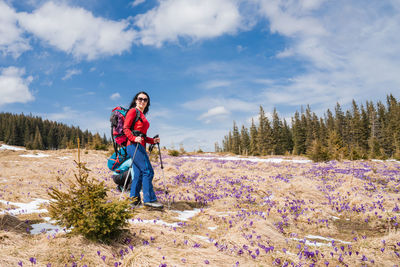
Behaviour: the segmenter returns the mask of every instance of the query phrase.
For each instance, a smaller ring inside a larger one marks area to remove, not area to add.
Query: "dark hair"
[[[150,98],[148,94],[146,92],[142,91],[140,92],[138,92],[134,97],[130,105],[129,109],[137,107],[136,106],[136,101],[138,97],[140,94],[144,94],[146,95],[148,99],[147,104],[143,112],[143,114],[145,114],[146,115],[149,110],[150,104]]]

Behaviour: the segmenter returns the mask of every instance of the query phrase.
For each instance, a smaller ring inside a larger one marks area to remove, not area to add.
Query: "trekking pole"
[[[165,198],[166,198],[168,202],[168,209],[170,209],[170,204],[169,199],[167,199],[167,193],[165,179],[164,170],[161,154],[160,145],[158,142],[157,144],[159,152],[160,162],[162,171],[163,181],[164,188]]]
[[[130,172],[131,176],[131,178],[133,182],[133,177],[131,172],[133,164],[134,164],[134,160],[138,147],[139,143],[136,143],[136,146],[133,157],[132,158],[132,162],[130,167],[129,170],[127,177],[125,179],[124,185],[121,193],[119,199],[120,200],[122,196],[125,191],[125,189],[129,175]]]

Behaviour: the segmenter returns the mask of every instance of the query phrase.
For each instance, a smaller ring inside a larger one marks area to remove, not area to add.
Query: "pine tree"
[[[326,127],[328,132],[331,132],[335,130],[335,120],[331,111],[328,109],[326,113],[325,120]]]
[[[361,105],[361,127],[360,138],[359,143],[362,150],[364,154],[367,154],[369,149],[368,143],[368,139],[369,139],[371,133],[370,130],[371,129],[369,120],[367,112],[364,107],[365,106]]]
[[[272,116],[272,143],[272,149],[274,154],[277,155],[281,155],[284,153],[283,140],[283,129],[282,123],[278,115],[276,108],[274,108]]]
[[[253,155],[259,155],[258,148],[258,143],[257,145],[258,139],[258,134],[257,129],[254,123],[254,122],[253,118],[252,121],[250,129],[250,154]]]
[[[214,147],[214,151],[217,153],[221,152],[221,149],[218,142],[215,142]]]
[[[57,137],[56,136],[56,132],[54,126],[51,126],[47,136],[47,139],[48,149],[55,149],[57,147],[56,142]]]
[[[282,131],[282,143],[283,151],[290,153],[294,152],[293,151],[293,138],[291,130],[287,123],[285,119],[284,119]]]
[[[335,109],[335,131],[336,131],[338,135],[343,137],[344,135],[345,121],[345,117],[343,112],[339,103],[337,103]]]
[[[244,125],[242,125],[240,137],[240,140],[241,154],[248,155],[250,148],[250,138],[248,130]]]
[[[62,139],[60,144],[60,148],[64,149],[67,148],[68,142],[68,138],[66,134],[62,137]]]
[[[25,123],[24,138],[24,146],[28,149],[34,149],[32,148],[34,136],[31,132],[31,128],[29,123],[27,119]]]
[[[305,144],[305,153],[307,153],[307,150],[311,148],[312,145],[315,138],[316,133],[315,128],[313,124],[313,118],[310,106],[307,105],[306,111],[305,114],[302,114],[301,119],[302,126],[305,130],[305,137],[306,135]]]
[[[326,161],[330,159],[328,149],[322,144],[321,140],[317,139],[316,139],[314,140],[313,140],[312,144],[309,150],[308,151],[308,156],[314,161],[318,162],[322,161]]]
[[[329,133],[328,142],[327,143],[328,148],[328,152],[329,158],[339,160],[343,160],[344,156],[345,149],[344,149],[342,140],[340,136],[336,131],[337,130],[333,130],[333,131]]]
[[[42,150],[44,149],[42,137],[38,126],[36,126],[35,135],[32,145],[32,148],[38,150]]]
[[[298,155],[305,154],[306,150],[306,134],[305,127],[300,119],[300,115],[299,115],[298,111],[296,111],[294,117],[292,120],[293,145],[294,145],[293,151],[295,155]]]
[[[8,132],[6,136],[5,141],[8,145],[16,145],[17,143],[17,129],[16,124],[15,124],[13,119],[10,119],[12,126],[8,128]]]
[[[235,121],[233,123],[232,140],[232,152],[236,154],[240,154],[240,149],[241,151],[240,144],[240,136],[238,128]]]
[[[259,118],[259,126],[257,130],[258,152],[262,155],[268,155],[272,153],[273,152],[272,143],[272,131],[270,123],[268,119],[265,114],[264,110],[261,105],[260,107]]]

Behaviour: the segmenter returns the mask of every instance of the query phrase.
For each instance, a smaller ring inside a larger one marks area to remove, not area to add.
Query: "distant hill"
[[[374,105],[371,101],[359,106],[353,99],[351,110],[343,111],[339,103],[337,103],[333,113],[328,108],[323,118],[319,118],[307,105],[306,111],[296,112],[291,119],[291,123],[280,119],[275,108],[270,122],[261,105],[257,126],[253,120],[249,130],[244,125],[240,129],[233,121],[233,129],[225,136],[221,146],[216,142],[215,147],[216,152],[231,152],[236,154],[255,155],[282,155],[286,154],[297,155],[306,155],[316,161],[351,159],[366,159],[371,158],[380,159],[393,158],[400,159],[400,103],[393,95],[387,95],[386,107],[381,101]]]
[[[79,127],[69,126],[54,121],[44,120],[40,117],[36,116],[20,114],[4,113],[0,113],[0,141],[4,141],[6,144],[11,145],[23,146],[29,149],[35,149],[46,150],[53,149],[76,148],[79,137],[81,147],[100,150],[106,149],[110,142],[105,135],[102,137],[97,133],[92,135],[88,130],[82,131]]]

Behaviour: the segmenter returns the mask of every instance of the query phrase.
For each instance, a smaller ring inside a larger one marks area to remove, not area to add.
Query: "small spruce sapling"
[[[69,229],[74,233],[81,234],[91,240],[109,241],[119,233],[123,227],[127,225],[127,220],[133,217],[133,213],[130,207],[130,200],[126,199],[121,201],[109,200],[106,199],[108,190],[103,181],[99,182],[94,179],[89,177],[90,170],[87,168],[85,163],[80,162],[79,145],[78,146],[78,161],[73,160],[76,163],[78,171],[74,175],[76,181],[70,181],[68,186],[58,178],[61,183],[67,186],[67,191],[64,192],[59,189],[52,187],[48,193],[53,200],[50,204],[49,211],[50,217],[58,222],[58,224]]]

